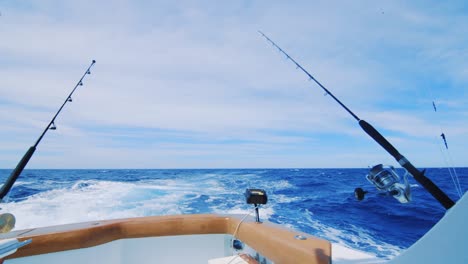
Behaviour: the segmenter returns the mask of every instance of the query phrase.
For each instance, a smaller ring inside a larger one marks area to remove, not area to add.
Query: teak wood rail
[[[99,221],[21,230],[0,235],[0,239],[11,238],[17,238],[21,240],[32,238],[32,243],[20,249],[8,258],[16,258],[63,251],[91,247],[99,245],[120,239],[167,236],[203,234],[233,234],[242,218],[236,215],[198,214],[197,215],[156,216]],[[304,233],[296,232],[268,222],[258,223],[248,218],[241,223],[237,232],[236,237],[264,256],[276,263],[331,263],[331,243]],[[299,234],[308,238],[305,240],[299,240],[294,237]]]

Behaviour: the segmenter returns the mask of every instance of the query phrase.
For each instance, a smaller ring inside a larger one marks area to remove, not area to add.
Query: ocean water
[[[25,170],[20,177],[3,204],[0,211],[13,213],[17,220],[16,229],[106,219],[158,215],[211,213],[247,214],[253,212],[253,208],[245,203],[244,192],[246,188],[261,188],[267,191],[269,198],[268,204],[260,209],[260,218],[324,238],[334,243],[362,251],[383,259],[392,258],[411,245],[431,228],[443,215],[445,211],[430,195],[410,177],[413,200],[410,204],[400,204],[394,198],[382,195],[364,178],[369,169],[252,169],[114,170]],[[459,200],[447,169],[441,168],[427,169],[426,174],[454,200]],[[369,191],[365,200],[359,202],[353,197],[355,187],[361,187]],[[468,168],[457,168],[461,183],[465,191],[468,185]],[[4,181],[12,170],[0,170],[0,180]]]

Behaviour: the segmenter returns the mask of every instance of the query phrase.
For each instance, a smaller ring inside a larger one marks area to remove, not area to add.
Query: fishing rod
[[[392,156],[393,156],[398,163],[409,173],[446,209],[450,209],[455,203],[436,185],[428,178],[424,174],[425,170],[420,171],[406,158],[381,134],[370,124],[364,120],[361,119],[354,113],[336,97],[306,70],[266,35],[262,32],[258,31],[261,35],[291,61],[308,76],[310,80],[312,80],[320,87],[324,90],[327,95],[329,95],[343,108],[357,121],[362,129]]]
[[[86,75],[91,74],[90,68],[97,62],[93,59],[91,64],[79,80],[72,91],[66,98],[64,102],[53,117],[33,146],[31,146],[19,162],[16,167],[11,173],[7,180],[5,182],[0,190],[0,200],[2,200],[8,193],[19,176],[22,172],[25,167],[34,153],[38,145],[48,130],[56,130],[57,128],[55,124],[55,120],[61,111],[68,102],[72,102],[72,96],[75,91],[79,86],[83,86],[83,81]]]

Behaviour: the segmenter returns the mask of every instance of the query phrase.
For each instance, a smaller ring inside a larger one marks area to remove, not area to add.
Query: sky
[[[37,139],[93,59],[98,61],[56,120],[57,131],[49,130],[38,147],[27,168],[301,168],[366,167],[381,163],[397,166],[396,161],[362,131],[356,121],[304,74],[258,34],[259,29],[277,43],[362,119],[370,123],[417,167],[468,166],[467,150],[468,122],[468,6],[465,1],[151,1],[122,0],[118,1],[10,1],[0,0],[0,168],[13,169],[26,151]],[[442,151],[440,135],[442,131],[447,137],[449,152]],[[433,112],[432,101],[436,103],[438,112]]]

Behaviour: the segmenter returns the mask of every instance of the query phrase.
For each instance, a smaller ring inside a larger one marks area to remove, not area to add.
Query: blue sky
[[[358,1],[123,1],[0,1],[0,168],[13,168],[25,152],[35,141],[91,61],[98,60],[91,73],[56,121],[58,130],[48,132],[29,164],[28,168],[150,168],[365,167],[383,163],[395,165],[395,161],[363,132],[353,118],[263,39],[256,32],[261,30],[274,40],[358,115],[375,126],[417,167],[445,166],[439,143],[441,130],[447,135],[452,165],[467,166],[468,104],[468,9],[463,1]],[[433,114],[431,101],[435,98],[440,112]]]

